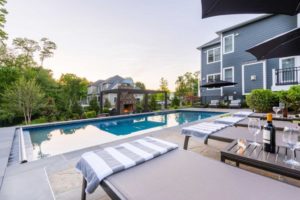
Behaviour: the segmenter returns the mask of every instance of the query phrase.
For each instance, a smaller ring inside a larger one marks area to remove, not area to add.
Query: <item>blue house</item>
[[[298,66],[300,66],[300,57],[290,57],[257,61],[255,57],[250,54],[246,50],[264,41],[283,33],[298,27],[300,20],[297,16],[275,15],[264,15],[237,25],[236,25],[217,32],[218,37],[211,41],[197,48],[201,52],[200,85],[220,80],[236,82],[236,85],[219,88],[201,88],[199,89],[202,102],[208,103],[211,100],[223,100],[244,99],[244,96],[249,93],[254,89],[270,89],[274,91],[286,90],[291,86],[300,83],[300,74]]]

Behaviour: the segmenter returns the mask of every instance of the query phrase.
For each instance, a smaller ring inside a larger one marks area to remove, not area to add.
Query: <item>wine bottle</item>
[[[272,113],[268,113],[267,116],[267,123],[264,125],[263,130],[263,139],[264,151],[272,153],[275,153],[276,149],[276,132],[275,127],[272,123]]]

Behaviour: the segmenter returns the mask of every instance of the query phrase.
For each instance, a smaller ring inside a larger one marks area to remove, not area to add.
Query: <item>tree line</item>
[[[7,13],[5,6],[6,0],[0,0],[0,97],[0,126],[6,126],[24,123],[25,124],[49,122],[55,121],[95,117],[99,112],[99,105],[95,96],[89,103],[89,107],[83,109],[79,102],[87,97],[88,80],[70,73],[64,74],[57,80],[53,78],[52,71],[44,68],[44,63],[46,59],[54,56],[57,45],[45,36],[38,41],[23,37],[14,38],[11,44],[7,44],[8,34],[5,32],[4,27],[6,21],[5,17]],[[192,97],[197,96],[198,86],[198,77],[197,73],[188,73],[178,77],[176,84],[176,89],[174,97],[170,99],[174,107],[187,104],[191,101]],[[163,95],[159,94],[150,96],[150,108],[153,110],[159,109],[156,101],[164,101]],[[169,95],[168,81],[161,77],[159,90],[166,91]],[[142,89],[146,89],[145,84],[141,82],[135,82],[136,86]],[[107,108],[111,106],[107,100],[104,104]],[[143,105],[139,102],[138,108],[141,110]]]

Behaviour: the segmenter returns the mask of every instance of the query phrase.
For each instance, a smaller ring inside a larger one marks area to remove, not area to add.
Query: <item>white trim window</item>
[[[295,68],[298,64],[298,60],[296,56],[292,56],[294,57],[290,57],[280,58],[279,61],[279,67],[281,70],[280,74],[282,75],[279,78],[281,79],[280,82],[287,83],[291,82],[296,81],[298,77],[297,76],[293,70],[292,68]]]
[[[215,82],[221,80],[221,74],[220,73],[217,73],[213,74],[207,74],[206,81],[208,83]],[[212,90],[219,89],[221,88],[207,88],[207,90]]]
[[[223,38],[223,46],[224,54],[226,54],[233,53],[234,51],[234,34],[230,34],[232,35],[228,35],[224,37]]]
[[[215,48],[207,50],[207,64],[215,63],[220,61],[221,57],[220,47],[216,47],[218,48]]]
[[[234,67],[225,67],[227,68],[223,68],[223,80],[226,81],[230,82],[234,82]],[[234,87],[232,86],[226,86],[229,87]]]

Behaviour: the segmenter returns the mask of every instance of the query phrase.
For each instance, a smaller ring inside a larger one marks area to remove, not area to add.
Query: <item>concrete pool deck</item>
[[[184,137],[180,133],[182,127],[190,125],[198,122],[193,122],[187,124],[163,129],[109,143],[75,151],[23,164],[16,164],[4,167],[2,186],[0,190],[0,199],[10,200],[11,199],[46,199],[44,200],[53,199],[80,199],[82,177],[77,171],[76,173],[74,166],[84,152],[97,149],[116,144],[148,135],[156,137],[179,144],[181,148],[183,145]],[[210,140],[208,145],[204,145],[202,141],[192,138],[189,145],[189,150],[193,151],[213,159],[220,159],[220,150],[229,144]],[[4,148],[6,152],[10,152],[13,136],[12,132],[15,128],[8,128],[6,129],[0,129],[0,144],[2,149],[2,134],[5,136],[3,140],[5,144],[11,144]],[[103,200],[105,199],[110,199],[100,187],[92,195],[88,195],[87,199],[96,199]],[[237,110],[231,109],[190,109],[188,110],[205,111],[238,112]],[[285,179],[284,177],[268,173],[269,176],[297,185],[297,181]],[[202,121],[211,121],[217,117],[211,117]],[[1,166],[5,164],[0,160]],[[265,172],[257,172],[259,173],[266,174]],[[2,154],[0,151],[0,159]]]

